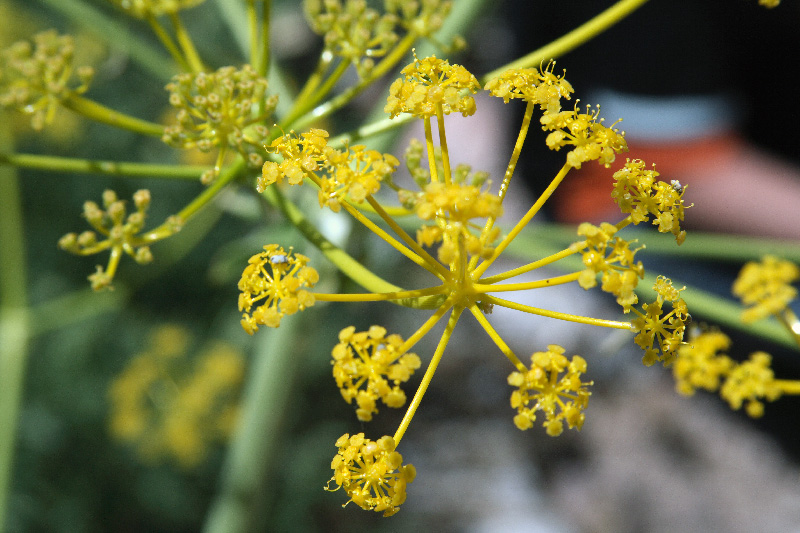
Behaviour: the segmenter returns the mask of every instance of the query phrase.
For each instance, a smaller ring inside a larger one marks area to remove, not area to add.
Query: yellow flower
[[[288,253],[278,245],[273,244],[264,246],[264,251],[251,257],[248,265],[243,272],[237,288],[242,292],[239,296],[239,310],[243,311],[242,326],[251,335],[258,330],[258,324],[270,327],[278,327],[282,316],[290,315],[314,305],[315,300],[313,295],[302,287],[312,288],[319,279],[318,272],[307,264],[309,259],[301,254],[293,254],[291,248]]]
[[[719,387],[721,379],[727,376],[734,363],[728,356],[718,353],[730,347],[730,339],[720,331],[708,331],[695,336],[691,337],[687,343],[680,346],[676,359],[673,365],[673,373],[676,383],[676,390],[683,395],[693,395],[697,388],[701,388],[714,393]]]
[[[743,304],[748,307],[741,313],[741,320],[747,324],[782,312],[797,295],[797,290],[790,284],[800,279],[800,268],[792,262],[780,259],[774,256],[768,255],[762,258],[760,262],[749,262],[744,265],[733,285],[733,293],[741,299]]]
[[[567,155],[567,163],[574,168],[580,168],[583,162],[596,160],[607,168],[613,162],[617,154],[628,150],[624,135],[614,128],[607,127],[602,124],[603,120],[598,118],[599,110],[589,113],[579,113],[577,107],[571,111],[563,111],[556,113],[544,113],[540,120],[543,130],[552,132],[546,138],[546,145],[553,150],[560,150],[563,146],[570,145],[575,147]]]
[[[646,366],[651,366],[657,361],[661,361],[666,366],[670,365],[677,356],[677,351],[683,341],[683,336],[689,316],[685,302],[680,297],[680,292],[685,288],[679,289],[672,286],[672,281],[663,276],[659,276],[654,286],[657,296],[656,302],[642,305],[643,313],[633,307],[632,309],[637,316],[632,322],[634,329],[638,333],[634,341],[646,352],[642,360]],[[670,302],[672,309],[664,314],[663,305],[666,302]]]
[[[773,372],[770,367],[771,356],[764,352],[751,353],[750,359],[736,366],[730,373],[720,390],[720,394],[730,405],[734,409],[738,409],[746,402],[745,409],[749,416],[757,418],[763,415],[764,407],[762,399],[773,401],[779,398],[783,392],[780,387],[776,385]]]
[[[476,109],[474,98],[470,96],[480,89],[477,79],[461,65],[450,65],[448,61],[431,56],[421,60],[417,59],[402,70],[403,78],[397,80],[390,86],[390,95],[384,110],[393,118],[401,113],[409,113],[420,118],[429,118],[440,112],[444,115],[459,111],[463,116],[473,115]]]
[[[336,445],[339,449],[331,464],[334,474],[332,479],[338,486],[336,490],[343,488],[352,502],[363,509],[383,512],[383,516],[391,516],[399,511],[399,506],[406,501],[406,486],[415,479],[416,471],[413,465],[402,465],[402,455],[395,450],[395,440],[387,435],[374,442],[365,438],[363,432],[353,436],[346,434],[337,440]]]
[[[355,332],[355,327],[351,326],[342,330],[339,335],[339,343],[332,350],[333,375],[344,399],[350,404],[355,399],[358,406],[356,413],[360,421],[370,421],[373,414],[378,412],[376,405],[378,399],[382,400],[387,407],[400,408],[406,403],[406,396],[398,384],[406,382],[422,364],[417,354],[401,352],[403,340],[398,334],[386,335],[386,329],[378,326],[372,326],[367,332]]]
[[[553,114],[561,111],[561,98],[570,99],[574,90],[571,84],[562,76],[556,76],[553,72],[556,62],[550,62],[546,67],[540,70],[531,68],[521,69],[510,69],[499,76],[489,81],[484,88],[494,96],[502,98],[506,104],[511,99],[520,99],[533,104],[538,104],[546,114]]]
[[[564,354],[564,349],[557,345],[549,345],[547,352],[536,352],[531,357],[531,367],[527,372],[512,372],[508,378],[508,384],[518,388],[511,394],[511,407],[517,409],[518,413],[514,418],[515,425],[522,430],[531,428],[536,419],[536,411],[542,411],[547,419],[543,424],[548,434],[555,437],[562,433],[565,421],[569,428],[581,429],[585,417],[583,410],[587,407],[590,394],[587,387],[593,382],[581,382],[581,374],[586,373],[586,361],[576,354],[570,361]]]
[[[647,220],[652,216],[653,220],[652,224],[657,226],[660,233],[671,232],[676,238],[679,245],[685,240],[686,232],[680,228],[680,224],[683,220],[685,206],[683,201],[684,187],[678,182],[674,180],[670,184],[656,179],[659,173],[655,171],[655,167],[651,170],[646,169],[643,161],[635,159],[628,160],[623,168],[614,173],[615,182],[612,196],[624,214],[629,214],[634,225]]]
[[[600,227],[587,223],[582,223],[578,229],[578,234],[586,237],[585,241],[574,245],[576,250],[582,252],[583,261],[587,268],[582,272],[579,281],[580,286],[587,290],[597,285],[597,274],[601,274],[602,290],[617,296],[617,302],[622,306],[625,313],[630,312],[631,306],[638,303],[638,298],[634,291],[640,278],[644,276],[644,269],[641,262],[634,263],[634,255],[639,249],[631,250],[629,242],[614,236],[617,231],[615,226],[604,222]]]

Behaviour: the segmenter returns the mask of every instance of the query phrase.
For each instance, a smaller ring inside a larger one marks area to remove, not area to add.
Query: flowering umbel
[[[476,78],[463,67],[435,57],[415,58],[391,87],[385,111],[393,117],[406,112],[424,121],[426,139],[410,145],[405,158],[415,184],[407,188],[392,178],[399,161],[392,156],[330,140],[327,132],[317,128],[298,134],[290,132],[270,143],[257,190],[274,195],[279,184],[316,185],[320,206],[346,212],[432,276],[435,281],[410,290],[397,287],[347,260],[342,264],[343,251],[330,256],[368,292],[360,294],[329,294],[313,291],[316,275],[310,276],[305,258],[271,245],[250,260],[240,283],[240,309],[245,311],[242,326],[252,334],[256,324],[278,325],[281,317],[320,301],[390,301],[432,313],[407,340],[377,324],[362,332],[352,325],[342,330],[332,353],[333,376],[345,401],[356,404],[357,419],[368,422],[378,411],[378,400],[388,407],[402,407],[408,399],[401,387],[423,363],[410,349],[448,314],[446,326],[396,433],[373,442],[361,435],[340,437],[338,454],[333,462],[334,480],[359,507],[394,515],[405,498],[406,485],[414,478],[413,466],[404,467],[397,449],[423,397],[464,310],[472,314],[515,368],[507,380],[515,388],[510,405],[518,411],[513,422],[522,430],[531,428],[540,413],[548,435],[559,436],[565,428],[580,429],[584,423],[592,382],[584,379],[589,363],[581,356],[566,357],[564,348],[554,344],[533,355],[528,368],[493,328],[486,315],[496,306],[574,322],[621,329],[637,333],[635,340],[645,351],[644,364],[670,363],[681,345],[688,313],[679,291],[663,276],[656,281],[657,300],[638,309],[637,285],[645,270],[634,255],[640,250],[618,235],[624,227],[653,217],[660,232],[673,232],[681,243],[685,234],[679,226],[683,213],[682,190],[652,179],[646,185],[629,180],[615,189],[625,218],[615,224],[583,225],[578,230],[579,241],[562,251],[520,267],[490,275],[485,273],[536,214],[570,170],[592,160],[607,167],[627,146],[622,132],[604,125],[598,111],[562,111],[561,100],[571,98],[573,88],[551,63],[541,69],[514,69],[489,82],[485,88],[505,101],[522,100],[526,105],[521,132],[498,192],[493,192],[486,174],[450,162],[443,116],[456,112],[469,117],[477,109],[473,96],[480,88]],[[564,166],[534,205],[503,238],[495,226],[535,109],[541,112],[540,123],[549,133],[546,144],[555,151],[570,145]],[[501,298],[499,294],[577,282],[587,290],[599,284],[603,290],[614,295],[624,312],[634,316],[632,321],[598,319],[531,307]],[[584,268],[565,275],[528,282],[502,282],[574,254],[582,255]],[[405,232],[393,214],[414,214],[420,222],[415,237]],[[397,192],[400,206],[388,207],[376,198],[383,184]],[[364,214],[368,211],[379,218],[396,236]],[[262,298],[265,302],[253,312],[250,307]],[[439,141],[434,143],[434,121]]]

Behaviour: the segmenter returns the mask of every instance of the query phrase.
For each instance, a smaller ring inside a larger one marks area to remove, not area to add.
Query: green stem
[[[200,175],[208,168],[203,166],[170,165],[83,159],[33,154],[12,154],[0,153],[0,164],[5,164],[23,168],[61,172],[83,173],[87,174],[174,179],[199,180]]]
[[[281,430],[286,405],[291,405],[291,395],[303,358],[297,356],[297,339],[309,325],[301,316],[284,322],[279,329],[258,334],[253,361],[242,402],[241,420],[228,450],[223,468],[221,490],[212,504],[203,529],[204,533],[236,533],[249,531],[250,519],[253,513],[256,497],[263,484],[263,479],[277,455],[279,443],[284,439]]]
[[[23,219],[19,181],[14,168],[0,168],[0,266],[0,353],[0,378],[2,382],[0,389],[0,530],[4,530],[4,526],[7,522],[7,508],[11,486],[11,476],[13,469],[13,454],[16,441],[19,413],[23,393],[25,370],[28,353],[28,341],[30,334],[30,319],[27,304],[27,268],[25,254]],[[7,136],[6,127],[0,127],[0,148],[6,149],[11,147],[11,140]],[[0,122],[5,126],[9,121]]]
[[[271,59],[270,54],[270,32],[271,10],[271,0],[262,0],[263,5],[262,12],[260,39],[261,44],[260,51],[258,58],[257,72],[262,76],[266,77],[268,72]]]
[[[190,37],[177,13],[171,13],[169,16],[179,44],[192,71],[196,73],[203,72],[205,68]]]
[[[148,13],[146,19],[155,34],[164,47],[169,53],[173,59],[178,65],[180,69],[186,71],[190,70],[188,63],[182,54],[178,46],[169,34],[152,13]]]
[[[559,38],[536,50],[510,63],[484,75],[481,79],[482,84],[510,69],[535,67],[545,61],[559,57],[583,44],[615,24],[643,5],[649,0],[621,0],[612,6],[585,23]]]
[[[145,135],[160,137],[163,133],[164,129],[162,125],[139,119],[104,106],[92,100],[87,99],[76,94],[71,94],[61,101],[65,107],[92,120]]]

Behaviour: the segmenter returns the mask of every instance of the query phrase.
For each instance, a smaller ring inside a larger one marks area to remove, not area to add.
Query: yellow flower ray
[[[419,386],[393,438],[398,446],[406,431],[424,395],[437,368],[442,356],[460,316],[464,309],[463,307],[459,307],[452,310],[450,318]]]
[[[410,290],[380,293],[321,293],[311,292],[314,296],[315,300],[321,301],[338,302],[358,302],[381,301],[407,299],[440,294],[444,294],[445,290],[444,286],[440,285],[438,286],[415,290]]]
[[[495,297],[487,294],[483,301],[493,304],[531,314],[573,322],[596,326],[619,329],[634,330],[631,322],[617,321],[587,317],[543,309],[525,305]]]
[[[469,309],[496,345],[516,368],[523,373],[528,370],[526,366],[521,361],[506,343],[493,327],[484,314],[476,305],[474,305],[469,307]]]
[[[507,271],[503,273],[480,279],[481,284],[491,284],[526,273],[555,262],[576,253],[583,245],[583,243],[576,243],[576,249],[568,248],[544,258],[516,268]]]
[[[528,211],[496,247],[493,254],[487,259],[482,262],[474,271],[473,277],[480,277],[502,253],[511,242],[527,225],[530,221],[538,212],[556,189],[572,167],[565,163],[565,164],[546,189]]]
[[[575,272],[570,274],[528,282],[515,283],[509,284],[494,285],[478,283],[473,284],[474,289],[478,292],[482,293],[495,292],[503,292],[524,290],[555,286],[572,282],[577,280],[581,276],[582,272]]]

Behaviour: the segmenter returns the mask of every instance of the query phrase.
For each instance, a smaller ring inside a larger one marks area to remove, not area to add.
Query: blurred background
[[[324,492],[336,439],[344,433],[392,434],[403,414],[385,409],[368,426],[358,422],[330,378],[330,352],[339,330],[354,323],[360,331],[379,323],[407,336],[420,325],[418,313],[385,305],[320,305],[285,321],[281,328],[246,336],[239,324],[236,283],[249,256],[275,241],[324,263],[296,231],[246,189],[230,188],[179,234],[153,247],[155,261],[145,268],[123,260],[113,292],[91,295],[86,278],[105,257],[80,258],[60,251],[55,244],[64,233],[85,230],[81,205],[111,187],[123,199],[146,187],[154,196],[148,220],[158,222],[180,209],[203,188],[198,182],[119,178],[20,170],[30,303],[35,313],[5,532],[191,532],[204,530],[239,460],[252,466],[245,521],[216,527],[218,531],[365,531],[540,532],[797,531],[800,523],[800,436],[797,431],[798,400],[788,397],[767,406],[765,418],[753,421],[712,395],[678,396],[668,370],[643,367],[632,336],[497,311],[489,318],[522,359],[554,342],[587,359],[595,385],[583,430],[550,439],[539,426],[524,433],[513,427],[507,362],[471,319],[461,323],[400,451],[419,473],[400,512],[387,520],[351,505],[342,510],[343,494]],[[559,60],[583,105],[599,103],[608,124],[623,116],[634,158],[637,134],[643,150],[656,150],[690,188],[700,189],[689,228],[800,240],[799,195],[790,183],[798,177],[798,131],[792,71],[800,58],[795,29],[800,10],[792,1],[767,11],[754,0],[652,1],[613,30]],[[0,46],[52,27],[76,36],[78,64],[94,64],[97,73],[88,96],[131,115],[157,121],[168,111],[163,72],[130,60],[126,37],[158,46],[146,25],[125,18],[104,1],[83,2],[132,31],[109,42],[76,22],[72,2],[0,0]],[[472,26],[460,30],[471,47],[454,58],[478,75],[487,72],[555,38],[614,2],[511,2],[486,5]],[[62,110],[53,125],[34,135],[24,117],[2,115],[16,151],[96,159],[206,164],[159,142],[83,121]],[[480,98],[477,117],[448,126],[455,160],[501,176],[523,112],[521,106]],[[312,70],[322,42],[308,29],[297,2],[274,0],[274,58],[295,84]],[[234,33],[223,23],[225,1],[210,0],[182,14],[203,57],[212,65],[242,64]],[[740,263],[676,260],[644,252],[645,265],[727,297]],[[563,155],[547,152],[538,131],[531,131],[519,172],[528,190],[514,195],[518,209],[535,197],[563,163]],[[535,306],[556,309],[568,300],[571,312],[610,318],[619,315],[614,301],[576,287],[557,287],[536,295]],[[759,349],[773,353],[778,377],[800,377],[797,352],[730,330],[738,360]],[[370,237],[354,231],[346,242],[350,253],[399,286],[413,277],[384,258]],[[566,200],[557,200],[539,225],[602,215],[602,200],[583,198],[593,215],[568,203],[587,187],[577,186]],[[625,111],[641,111],[642,117],[683,115],[688,107],[709,120],[698,125],[679,122],[672,133],[640,129]],[[719,156],[745,171],[735,184],[676,163],[684,156],[720,169]],[[233,457],[225,442],[238,431],[264,444],[255,457]],[[236,417],[242,397],[265,399],[259,419]],[[325,291],[344,292],[356,288],[320,265]],[[698,138],[722,141],[721,152],[683,153]],[[335,218],[324,220],[333,238],[347,235],[349,226]],[[425,362],[433,351],[437,329],[415,348]],[[326,125],[336,132],[353,126],[353,112]],[[781,201],[743,211],[730,195],[745,201]],[[377,89],[356,103],[368,110],[382,97]],[[719,206],[703,217],[702,199],[720,196]],[[273,377],[268,391],[256,388],[257,376]],[[757,231],[744,217],[768,221]],[[735,222],[713,225],[730,211]],[[593,182],[589,170],[575,184]]]

